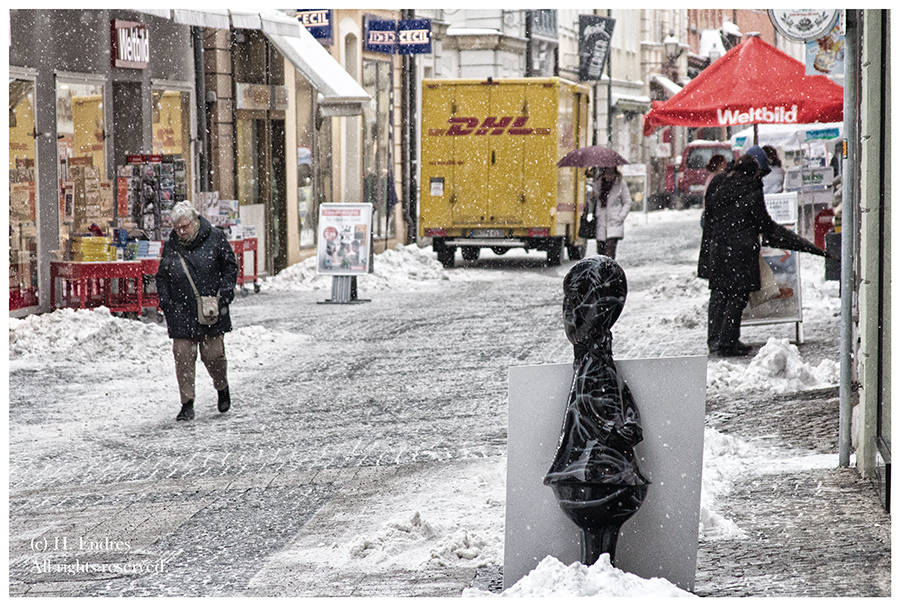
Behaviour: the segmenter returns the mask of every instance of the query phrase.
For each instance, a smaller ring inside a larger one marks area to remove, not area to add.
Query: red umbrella
[[[843,121],[843,88],[824,76],[805,76],[805,65],[755,36],[737,45],[703,71],[680,91],[664,102],[654,101],[650,112],[644,116],[644,136],[650,135],[657,126],[668,125],[697,127],[708,126],[740,126],[763,123],[786,124]]]
[[[629,164],[620,154],[609,148],[602,146],[588,146],[573,150],[564,156],[558,163],[557,167],[608,167]]]

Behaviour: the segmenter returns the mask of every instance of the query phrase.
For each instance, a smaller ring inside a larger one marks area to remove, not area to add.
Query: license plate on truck
[[[504,229],[472,229],[471,232],[471,237],[476,238],[504,238],[506,234]]]

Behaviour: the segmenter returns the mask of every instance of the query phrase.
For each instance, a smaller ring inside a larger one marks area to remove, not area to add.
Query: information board
[[[319,212],[317,256],[317,275],[350,276],[365,274],[371,272],[372,222],[372,205],[355,203],[328,203],[320,205]]]
[[[798,252],[772,248],[762,247],[761,254],[772,270],[779,290],[779,296],[755,307],[747,306],[743,312],[742,325],[749,325],[775,323],[798,323],[798,341],[801,341],[799,326],[802,321],[801,286],[800,281],[800,257]],[[798,224],[798,192],[765,195],[767,210],[774,221],[796,232]]]

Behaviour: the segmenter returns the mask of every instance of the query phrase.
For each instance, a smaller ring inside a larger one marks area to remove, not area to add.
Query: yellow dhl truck
[[[515,247],[546,251],[548,265],[560,265],[564,247],[572,260],[583,259],[587,242],[577,237],[578,218],[584,207],[585,178],[583,169],[555,166],[565,154],[586,144],[589,90],[583,86],[555,77],[502,79],[425,79],[422,83],[421,169],[418,237],[430,237],[439,261],[446,267],[453,267],[457,247],[465,260],[476,260],[484,247],[500,255]]]

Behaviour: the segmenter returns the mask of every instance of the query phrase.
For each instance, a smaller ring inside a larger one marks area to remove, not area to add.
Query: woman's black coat
[[[233,301],[238,271],[238,266],[235,254],[223,231],[213,226],[201,216],[199,230],[195,239],[185,245],[173,231],[165,244],[156,279],[161,308],[165,316],[170,338],[185,338],[196,339],[203,336],[224,334],[232,329],[228,305]],[[216,324],[208,326],[199,324],[196,297],[180,261],[179,254],[184,258],[200,295],[207,296],[220,295],[220,318]]]
[[[771,219],[766,207],[761,178],[756,174],[754,165],[754,172],[743,171],[740,166],[727,170],[713,178],[708,187],[705,200],[704,225],[698,269],[698,276],[709,280],[710,290],[736,293],[760,290],[759,256],[761,235],[775,232],[779,226]]]

